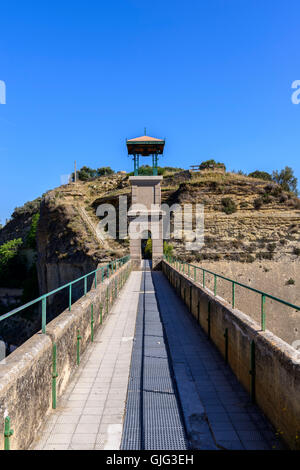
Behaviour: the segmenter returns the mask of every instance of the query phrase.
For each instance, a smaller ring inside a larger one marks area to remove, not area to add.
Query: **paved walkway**
[[[272,428],[257,407],[250,402],[248,396],[220,355],[161,272],[132,272],[111,313],[107,316],[103,327],[85,353],[72,381],[62,399],[58,403],[58,409],[50,413],[42,431],[40,440],[33,445],[32,449],[160,449],[264,449],[281,448]]]
[[[76,372],[64,395],[58,402],[57,410],[50,413],[41,432],[39,441],[35,442],[31,449],[56,450],[71,449],[119,449],[121,438],[132,349],[142,272],[132,272],[112,310],[105,320],[103,327],[95,337],[93,342],[82,356],[81,363]]]
[[[128,450],[184,450],[188,448],[185,429],[171,364],[170,364],[167,346],[150,271],[143,272],[136,325],[135,337],[132,356],[123,433],[121,445],[121,449]]]

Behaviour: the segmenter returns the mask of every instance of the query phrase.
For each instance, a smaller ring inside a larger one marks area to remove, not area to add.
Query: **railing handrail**
[[[291,308],[295,309],[296,311],[300,311],[300,306],[298,306],[260,290],[226,277],[226,276],[221,275],[200,266],[197,266],[193,264],[187,263],[183,261],[178,258],[174,258],[169,256],[163,256],[169,263],[176,262],[187,265],[190,268],[198,269],[202,271],[202,273],[207,273],[213,275],[215,279],[214,295],[216,295],[216,279],[220,278],[229,282],[232,284],[232,302],[233,308],[235,305],[235,286],[239,286],[251,291],[259,294],[262,298],[261,312],[262,318],[261,320],[262,324],[262,329],[265,330],[265,312],[264,307],[265,299],[268,298]],[[205,285],[203,282],[203,286],[205,289]],[[182,274],[186,274],[185,272]]]
[[[41,301],[56,293],[68,287],[70,288],[73,284],[94,274],[94,275],[99,271],[107,269],[111,266],[121,261],[123,266],[130,258],[129,254],[125,256],[111,261],[105,265],[98,268],[72,281],[49,292],[44,294],[37,298],[30,301],[25,304],[14,309],[0,316],[0,322],[9,317]],[[69,308],[70,310],[70,305]]]

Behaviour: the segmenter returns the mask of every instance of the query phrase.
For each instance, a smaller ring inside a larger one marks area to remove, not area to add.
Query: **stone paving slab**
[[[142,272],[132,272],[120,295],[109,314],[104,320],[103,327],[96,335],[94,340],[82,356],[80,365],[75,372],[72,380],[62,398],[58,400],[57,408],[48,415],[41,431],[39,440],[32,445],[30,449],[39,450],[74,450],[105,449],[112,450],[119,449],[121,439],[133,342]]]

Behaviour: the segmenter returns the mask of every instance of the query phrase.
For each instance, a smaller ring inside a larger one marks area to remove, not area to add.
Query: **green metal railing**
[[[83,280],[84,295],[86,296],[87,292],[87,280],[90,276],[94,276],[94,287],[97,288],[97,273],[101,271],[101,283],[103,283],[105,278],[109,278],[111,273],[112,274],[130,260],[130,255],[125,256],[125,257],[115,260],[88,273],[72,281],[37,298],[27,303],[4,314],[0,318],[0,322],[22,311],[31,306],[40,302],[42,309],[42,318],[41,325],[42,333],[46,334],[47,312],[47,298],[56,293],[65,289],[69,289],[69,311],[71,311],[72,303],[72,288],[74,284],[79,282]]]
[[[120,268],[130,260],[130,255],[125,257],[112,261],[106,265],[101,267],[62,286],[1,316],[0,321],[17,313],[38,302],[41,302],[42,308],[42,332],[46,333],[46,298],[64,289],[69,288],[69,310],[71,310],[72,304],[72,288],[73,284],[83,279],[84,285],[84,295],[87,295],[87,277],[94,275],[94,287],[97,288],[97,273],[101,270],[101,284],[107,279]],[[56,410],[57,400],[57,389],[56,391],[58,373],[57,370],[57,345],[53,342],[52,349],[52,408]],[[125,272],[120,272],[120,282],[118,287],[117,278],[111,290],[111,299],[108,294],[108,286],[106,289],[106,313],[108,313],[108,305],[110,300],[114,301],[117,297],[118,293],[125,283],[128,278],[128,267]],[[4,450],[10,450],[10,439],[14,432],[11,428],[10,416],[7,416],[4,421]],[[83,339],[78,328],[76,338],[76,364],[80,366],[80,341]],[[90,338],[92,343],[94,340],[94,329],[95,319],[94,304],[91,303],[90,319],[91,333]],[[100,304],[99,321],[101,325],[103,321],[103,303]]]
[[[232,294],[231,303],[233,308],[235,308],[236,302],[236,286],[239,286],[248,290],[256,293],[261,296],[261,309],[260,313],[261,321],[261,328],[264,332],[266,328],[266,311],[265,304],[267,298],[294,309],[300,312],[300,307],[291,303],[259,290],[211,271],[201,267],[186,263],[176,258],[169,256],[164,256],[165,260],[170,264],[176,268],[179,272],[184,274],[195,282],[199,282],[205,290],[206,286],[206,274],[213,276],[213,290],[214,296],[217,296],[218,283],[218,279],[221,279],[231,283],[232,289]],[[197,276],[198,271],[202,272],[201,281],[199,275]]]

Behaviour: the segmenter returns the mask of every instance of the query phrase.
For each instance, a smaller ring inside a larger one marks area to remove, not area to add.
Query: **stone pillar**
[[[139,232],[140,236],[137,240],[130,237],[130,254],[132,262],[132,266],[134,270],[140,269],[142,256],[141,247],[142,232],[148,229],[151,233],[152,243],[152,269],[160,269],[160,264],[163,257],[163,229],[161,205],[161,189],[160,184],[163,176],[134,176],[129,178],[132,188],[132,207],[128,213],[129,221],[135,232]],[[143,205],[137,213],[134,209],[134,204]]]

